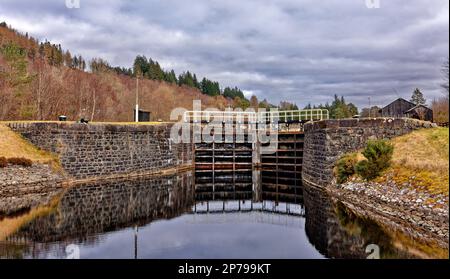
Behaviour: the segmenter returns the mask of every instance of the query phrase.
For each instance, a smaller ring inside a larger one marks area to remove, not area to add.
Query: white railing
[[[258,115],[254,112],[236,111],[187,111],[184,113],[183,120],[186,122],[192,122],[196,123],[203,122],[210,122],[214,121],[225,122],[248,123],[256,123],[258,119]]]
[[[312,121],[316,121],[325,120],[329,119],[329,111],[324,109],[307,109],[303,110],[280,111],[260,112],[260,120],[267,122],[277,122],[275,121],[281,122]]]
[[[253,123],[262,123],[293,122],[316,121],[325,120],[329,119],[329,111],[325,109],[306,109],[304,110],[278,111],[255,112],[247,111],[185,111],[183,118],[184,122],[191,122],[195,123],[216,121],[217,122]]]

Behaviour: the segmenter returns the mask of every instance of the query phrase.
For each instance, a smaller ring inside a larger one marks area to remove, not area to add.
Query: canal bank
[[[355,179],[341,185],[337,183],[334,173],[335,162],[344,155],[364,148],[369,139],[394,139],[418,130],[433,128],[432,123],[408,119],[395,119],[361,120],[355,119],[353,120],[338,120],[334,122],[307,124],[305,128],[305,153],[303,173],[303,184],[306,189],[320,189],[328,194],[335,204],[339,204],[354,216],[377,223],[386,233],[396,237],[408,239],[413,242],[421,243],[421,248],[418,254],[426,254],[427,250],[439,249],[441,257],[448,258],[448,232],[449,228],[448,217],[448,183],[446,193],[434,194],[425,191],[423,187],[411,188],[411,180],[415,179],[414,174],[401,184],[388,176],[382,181],[367,182]],[[426,142],[422,144],[423,153],[427,154],[426,150],[433,147]],[[415,156],[414,152],[404,151],[411,156]],[[447,149],[439,152],[448,153],[448,142]],[[445,176],[436,178],[445,181]],[[428,156],[434,156],[432,151]]]
[[[296,195],[301,192],[301,188],[310,193],[314,187],[321,190],[318,195],[328,195],[333,204],[330,210],[334,212],[334,205],[339,204],[350,210],[354,215],[373,220],[386,230],[394,229],[421,241],[430,236],[429,231],[441,234],[441,239],[432,242],[448,252],[444,239],[446,233],[448,237],[448,221],[446,231],[436,225],[438,215],[422,222],[422,232],[410,222],[417,219],[411,206],[406,204],[402,207],[396,207],[392,201],[383,200],[379,201],[363,192],[338,188],[334,181],[333,168],[336,161],[342,154],[362,148],[370,138],[392,138],[406,134],[419,129],[432,127],[431,123],[407,119],[363,119],[331,120],[305,124],[305,132],[293,138],[283,135],[279,140],[283,145],[275,156],[262,156],[262,176],[251,176],[252,168],[246,170],[250,175],[250,180],[242,181],[242,176],[225,176],[228,180],[224,181],[217,173],[227,173],[222,169],[213,169],[214,175],[205,175],[208,181],[196,174],[196,187],[201,191],[195,194],[207,198],[210,192],[203,193],[205,184],[210,188],[210,177],[214,177],[212,184],[217,191],[212,196],[219,199],[235,195],[238,189],[246,197],[252,194],[245,192],[258,184],[257,179],[270,179],[262,187],[264,198],[280,194]],[[143,177],[193,168],[194,161],[208,155],[197,153],[195,157],[195,148],[189,145],[180,146],[171,142],[169,135],[171,124],[163,124],[153,128],[146,125],[122,125],[100,124],[92,125],[61,123],[14,123],[9,126],[38,147],[58,154],[65,172],[62,184],[45,183],[55,186],[38,194],[43,198],[48,198],[53,190],[69,187],[68,180],[75,182],[81,180],[87,183],[105,180],[113,180],[122,177]],[[218,148],[211,152],[216,155],[224,155],[221,162],[212,158],[213,162],[223,166],[231,163],[223,158],[232,158],[233,173],[240,168],[235,167],[249,163],[237,161],[235,154],[227,155],[229,151]],[[34,188],[22,186],[27,183],[19,183],[23,192],[6,191],[2,192],[13,196],[8,200],[15,200]],[[308,229],[310,239],[315,239],[314,244],[325,240],[326,236],[315,237],[316,233],[325,229]],[[348,251],[347,257],[362,257],[366,240],[360,241],[357,255]],[[286,173],[296,172],[294,184],[285,186]],[[306,210],[320,216],[320,208],[309,205]],[[434,213],[426,211],[419,214],[420,219],[416,224]],[[329,248],[329,257],[339,257],[332,249],[340,249],[338,244],[336,248]],[[285,169],[290,161],[295,161],[295,169]],[[295,155],[293,158],[282,155],[286,150]],[[17,173],[16,177],[29,177],[34,175]],[[327,233],[335,231],[336,225],[331,224]],[[380,208],[387,214],[380,214]],[[321,219],[312,216],[310,220]],[[35,202],[26,206],[34,207]],[[14,181],[14,176],[7,181]],[[276,170],[276,176],[271,175]],[[226,192],[230,187],[231,193]],[[55,178],[52,182],[62,178]]]

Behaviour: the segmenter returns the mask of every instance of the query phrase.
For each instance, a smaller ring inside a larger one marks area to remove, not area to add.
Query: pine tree
[[[79,66],[79,61],[77,56],[74,56],[72,66],[74,68],[78,68]]]
[[[149,64],[147,58],[144,56],[142,56],[138,55],[135,59],[133,66],[133,74],[136,76],[145,76],[149,70]]]
[[[417,88],[416,88],[413,93],[410,101],[415,104],[418,105],[425,105],[426,103],[426,101],[424,97],[422,92]]]
[[[164,80],[167,82],[174,84],[177,84],[177,78],[175,73],[173,69],[169,72],[165,72],[165,73],[164,77],[165,76]]]

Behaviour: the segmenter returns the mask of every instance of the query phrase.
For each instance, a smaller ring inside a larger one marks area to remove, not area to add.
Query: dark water
[[[225,258],[276,259],[365,258],[371,254],[366,252],[367,246],[374,243],[381,247],[382,257],[403,258],[412,256],[394,249],[394,240],[370,222],[358,220],[344,209],[332,204],[325,194],[317,191],[304,191],[301,186],[284,182],[280,184],[258,172],[245,173],[231,177],[227,174],[195,173],[189,172],[165,177],[107,181],[75,186],[62,194],[57,204],[42,212],[20,216],[16,230],[0,243],[0,257],[5,258],[156,258],[184,259]],[[6,224],[6,218],[0,224]]]

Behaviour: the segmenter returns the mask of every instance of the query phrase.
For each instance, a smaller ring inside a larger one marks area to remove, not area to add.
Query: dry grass
[[[448,249],[444,249],[437,244],[432,242],[428,243],[424,243],[412,239],[406,235],[400,232],[396,231],[393,232],[388,230],[389,234],[391,235],[394,240],[393,245],[398,249],[408,251],[408,253],[416,256],[423,259],[449,259],[449,253]]]
[[[391,141],[394,145],[395,149],[394,150],[393,163],[414,170],[424,171],[425,170],[443,175],[448,174],[449,168],[449,128],[435,128],[433,129],[422,129],[401,137],[396,138]]]
[[[48,152],[39,149],[26,140],[18,134],[14,132],[9,128],[7,126],[0,124],[0,157],[13,158],[25,158],[30,160],[33,162],[47,164],[51,165],[54,167],[59,166],[59,160],[57,156]]]
[[[46,216],[51,213],[55,211],[59,202],[60,198],[59,196],[51,201],[48,205],[39,207],[32,209],[27,213],[23,215],[16,217],[7,217],[3,219],[0,219],[0,241],[4,241],[8,236],[12,235],[18,231],[22,227],[39,217]]]
[[[387,170],[385,174],[380,180],[386,179],[386,177],[391,177],[398,185],[408,184],[420,190],[425,190],[435,194],[443,194],[448,196],[449,192],[449,128],[434,128],[432,129],[424,129],[390,140],[394,145],[394,150],[392,166]]]

